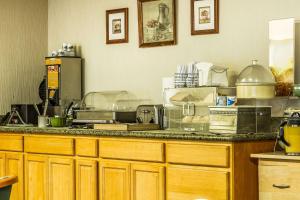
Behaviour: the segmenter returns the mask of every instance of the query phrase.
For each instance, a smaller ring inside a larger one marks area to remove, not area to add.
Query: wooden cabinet
[[[132,200],[164,200],[165,198],[165,167],[160,165],[142,164],[137,164],[137,163],[131,165],[131,190]]]
[[[76,154],[77,156],[90,157],[98,157],[98,141],[97,139],[81,138],[77,138],[76,141]]]
[[[0,150],[6,151],[8,152],[0,152],[0,177],[3,176],[10,175],[14,175],[18,176],[18,181],[17,183],[13,185],[10,199],[13,200],[23,200],[24,198],[24,185],[23,181],[24,174],[23,169],[24,171],[23,148],[23,136],[21,135],[0,135]]]
[[[230,159],[230,146],[222,144],[223,145],[211,144],[180,144],[167,144],[166,151],[167,149],[167,162],[170,163],[182,164],[195,165],[209,166],[218,167],[229,167]]]
[[[4,152],[0,152],[0,177],[5,176],[5,153]]]
[[[291,162],[269,161],[261,161],[259,168],[259,178],[260,176],[259,182],[260,200],[300,200],[300,194],[299,196],[300,188],[300,162]]]
[[[70,200],[75,200],[75,179],[74,172],[75,174],[74,166],[74,162],[73,158],[56,157],[52,156],[42,155],[35,155],[27,154],[25,157],[25,173],[26,181],[25,179],[26,191],[26,200],[55,200],[59,199]]]
[[[18,181],[17,183],[13,185],[11,192],[11,200],[23,200],[24,198],[24,185],[23,180],[24,175],[23,170],[24,168],[23,153],[7,152],[0,152],[0,177],[10,175],[14,175],[18,177]]]
[[[160,162],[164,162],[164,143],[160,142],[151,142],[126,140],[106,139],[101,139],[99,143],[99,153],[101,158],[117,159],[130,160],[145,161]]]
[[[5,174],[8,175],[14,175],[18,177],[18,182],[12,186],[12,188],[10,200],[23,200],[24,198],[24,191],[23,178],[24,174],[23,172],[24,168],[23,155],[22,153],[6,153],[5,164]]]
[[[170,166],[167,170],[167,200],[191,200],[200,199],[223,200],[228,200],[230,192],[229,187],[230,183],[229,178],[229,172],[218,170],[204,168],[198,167],[176,166]]]
[[[164,142],[123,140],[109,139],[102,139],[99,143],[99,156],[104,159],[100,161],[100,199],[103,200],[149,200],[165,200],[165,164],[154,164],[153,162],[161,163],[165,161]],[[128,162],[104,160],[108,158],[110,159],[127,160]],[[148,163],[140,163],[139,161],[148,161]],[[137,162],[133,161],[137,160]]]
[[[48,158],[47,156],[39,155],[34,155],[28,154],[26,155],[25,156],[25,192],[26,200],[48,200]]]
[[[251,156],[259,159],[259,199],[262,200],[300,200],[300,194],[299,196],[300,188],[300,156],[287,156],[282,153],[276,152],[274,153],[255,154]]]
[[[98,178],[97,161],[93,160],[89,160],[80,158],[76,162],[76,199],[79,200],[97,200],[98,198]]]
[[[72,138],[59,137],[51,136],[25,136],[24,139],[24,148],[25,152],[30,153],[46,154],[59,155],[67,155],[71,156],[74,155],[74,150],[75,148],[74,143],[74,139]]]
[[[67,200],[74,200],[75,198],[75,179],[74,172],[75,174],[74,166],[74,162],[73,158],[69,158],[51,157],[50,155],[49,160],[49,200],[56,200],[60,199]]]
[[[9,151],[22,152],[23,150],[23,136],[21,135],[0,135],[0,150],[3,151]]]
[[[100,164],[100,170],[99,168],[100,174],[100,200],[130,200],[130,189],[129,191],[130,183],[130,164],[126,163],[117,162],[109,161],[102,161]]]
[[[146,200],[165,200],[165,169],[164,165],[159,164],[131,162],[132,163],[127,162],[115,161],[102,160],[100,164],[100,199],[103,200]]]
[[[98,137],[45,135],[39,134],[1,134],[0,139],[0,176],[13,174],[18,176],[19,182],[13,186],[12,200],[121,200],[194,200],[198,199],[221,200],[258,200],[257,163],[250,159],[250,154],[271,151],[275,142],[271,141],[229,142],[187,141],[138,139]],[[271,175],[280,173],[275,167],[265,166],[260,170],[265,172],[265,177],[277,184],[291,184],[292,188],[278,190],[271,185],[261,182],[261,196],[269,200],[274,200],[284,194],[296,200],[295,192],[300,190],[300,183],[291,181],[292,177],[284,181],[278,177]],[[290,171],[294,174],[300,174],[300,170],[295,167],[289,168],[283,171]],[[277,191],[275,196],[270,195],[271,189]]]

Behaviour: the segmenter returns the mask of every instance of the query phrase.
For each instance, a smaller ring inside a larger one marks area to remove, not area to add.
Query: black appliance
[[[33,104],[12,104],[11,106],[11,110],[17,110],[20,115],[20,116],[25,123],[28,124],[38,124],[38,114],[35,109]],[[20,124],[21,123],[19,119],[16,117],[12,119],[12,123],[16,124]],[[42,108],[39,104],[38,106],[38,110],[39,109],[41,113],[42,109]]]

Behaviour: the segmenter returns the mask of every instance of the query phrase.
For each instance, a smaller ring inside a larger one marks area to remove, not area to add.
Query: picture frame
[[[191,34],[194,35],[215,34],[219,33],[219,0],[191,0]]]
[[[129,38],[128,27],[129,24],[128,19],[128,8],[119,8],[121,9],[107,10],[106,13],[106,44],[111,44],[128,43],[128,36]]]
[[[170,45],[176,45],[177,35],[176,12],[176,0],[138,0],[138,18],[139,40],[139,47],[141,48],[150,47],[154,47]]]

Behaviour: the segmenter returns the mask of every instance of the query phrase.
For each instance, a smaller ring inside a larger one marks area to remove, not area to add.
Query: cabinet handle
[[[282,185],[273,184],[273,187],[281,189],[286,189],[290,188],[290,185],[280,184]]]

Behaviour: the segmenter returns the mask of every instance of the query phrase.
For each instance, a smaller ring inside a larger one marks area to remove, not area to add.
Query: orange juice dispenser
[[[82,59],[78,57],[45,57],[46,71],[46,97],[49,101],[49,106],[64,106],[75,100],[81,100],[82,95],[82,91],[81,68]]]

